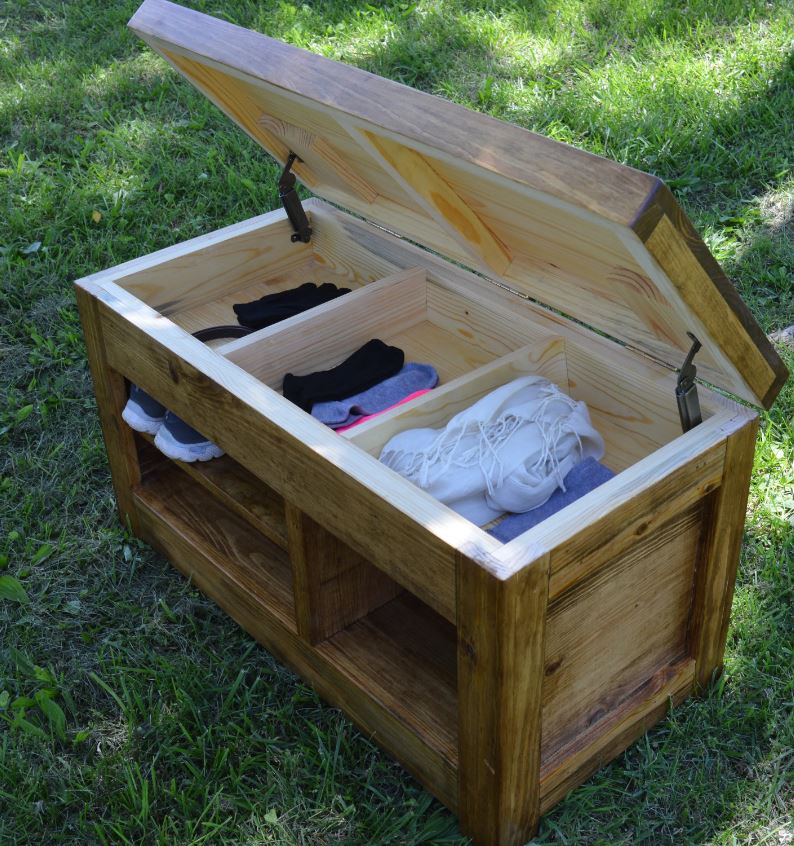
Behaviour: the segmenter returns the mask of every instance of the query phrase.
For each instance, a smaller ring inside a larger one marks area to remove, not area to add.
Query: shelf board
[[[196,482],[195,475],[182,472],[177,463],[166,460],[145,476],[143,483],[134,489],[135,500],[146,509],[177,528],[181,538],[211,561],[215,567],[290,628],[296,629],[293,600],[291,567],[286,553],[227,507],[221,498],[217,499]]]
[[[397,597],[317,646],[317,651],[340,669],[353,683],[366,690],[442,756],[453,767],[457,767],[458,745],[457,740],[458,726],[456,655],[456,634],[454,626],[408,592],[403,592]]]
[[[274,543],[283,549],[287,548],[287,540],[284,499],[229,456],[224,456],[204,462],[171,462],[196,481],[215,498]],[[148,434],[136,433],[139,439],[139,451],[143,473],[154,471],[163,463],[172,461],[158,452],[153,445],[154,438]]]

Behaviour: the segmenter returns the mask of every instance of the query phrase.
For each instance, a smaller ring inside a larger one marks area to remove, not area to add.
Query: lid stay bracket
[[[685,359],[678,376],[675,392],[682,428],[685,433],[702,422],[702,416],[695,379],[696,375],[696,368],[693,362],[694,357],[703,345],[690,331],[686,333],[693,343]]]
[[[301,201],[295,189],[296,177],[291,168],[295,161],[302,162],[295,152],[290,151],[288,158],[280,176],[278,184],[279,197],[294,231],[290,238],[292,242],[310,243],[312,232],[308,218],[302,206]]]

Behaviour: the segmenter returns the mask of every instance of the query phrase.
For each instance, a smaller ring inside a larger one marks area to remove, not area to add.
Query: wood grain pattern
[[[496,846],[519,846],[535,834],[540,814],[541,701],[544,678],[543,668],[548,580],[548,555],[540,555],[526,568],[506,581],[496,578],[476,561],[461,555],[458,562],[458,666],[460,763],[459,768],[459,811],[462,829],[478,843]]]
[[[250,302],[271,294],[296,287],[304,283],[317,281],[317,269],[315,260],[311,255],[299,264],[291,265],[287,270],[271,275],[265,271],[255,282],[246,284],[242,289],[231,284],[228,289],[216,291],[212,300],[191,304],[168,313],[168,317],[179,326],[192,333],[200,329],[212,326],[235,325],[239,322],[233,308],[234,304]],[[211,342],[214,348],[218,349],[226,343],[230,343],[230,339]],[[321,281],[338,281],[330,278],[325,278]],[[351,284],[345,279],[344,284]]]
[[[252,284],[295,270],[311,259],[312,254],[309,245],[290,242],[292,228],[281,209],[165,249],[113,269],[113,279],[126,290],[163,314],[170,316],[229,295]]]
[[[476,260],[483,263],[485,268],[502,275],[512,262],[512,256],[507,249],[469,206],[456,193],[453,187],[438,175],[428,160],[417,151],[375,133],[350,127],[351,137],[361,143],[379,159],[392,177],[426,213],[440,225]]]
[[[246,539],[247,526],[229,513],[211,527],[201,515],[213,505],[210,497],[175,468],[171,482],[177,486],[160,489],[157,485],[137,488],[133,497],[141,515],[140,534],[157,548],[185,575],[280,660],[307,680],[327,701],[343,709],[364,732],[397,759],[433,794],[454,810],[457,805],[457,777],[455,659],[454,629],[416,600],[399,598],[314,648],[296,633],[291,603],[263,587],[259,565],[266,572],[279,573],[282,585],[289,583],[289,568],[283,553],[264,539],[252,543]],[[168,507],[176,490],[181,494],[174,507]],[[231,531],[231,537],[224,536],[224,529]]]
[[[355,192],[362,200],[371,203],[378,197],[377,192],[357,171],[353,170],[345,159],[334,146],[320,136],[305,132],[298,127],[270,115],[264,113],[259,116],[258,122],[282,140],[287,147],[305,161],[316,158],[323,162],[325,171],[335,175],[338,181],[338,186]]]
[[[428,272],[428,315],[433,324],[466,342],[488,351],[494,358],[531,343],[540,341],[549,334],[565,336],[570,395],[587,402],[594,424],[607,441],[607,464],[614,470],[623,470],[679,435],[680,423],[674,397],[676,375],[632,351],[599,337],[579,325],[494,285],[485,286],[471,273],[372,226],[343,214],[317,199],[306,203],[312,212],[315,229],[324,251],[330,250],[335,259],[348,251],[359,266],[375,265],[392,269],[422,264]],[[722,409],[722,398],[703,387],[699,392],[705,416]],[[327,244],[333,234],[333,247]]]
[[[742,318],[733,307],[727,305],[723,286],[717,286],[679,230],[666,216],[661,218],[645,242],[646,247],[676,287],[686,305],[698,315],[714,345],[725,354],[743,378],[751,395],[761,404],[768,402],[767,397],[774,388],[782,386],[779,376],[781,370],[785,381],[785,369],[768,340],[761,343],[757,333],[749,334],[745,326],[756,324],[749,312]]]
[[[727,276],[667,186],[660,184],[651,199],[632,224],[632,229],[646,245],[661,219],[666,216],[673,225],[689,250],[731,310],[735,318],[741,325],[741,337],[746,334],[774,372],[775,378],[761,404],[764,408],[770,408],[789,375],[787,370],[772,344],[757,322],[739,294],[736,287]],[[687,280],[672,277],[675,284],[687,285]],[[661,258],[648,248],[657,260]]]
[[[702,377],[751,401],[767,401],[781,378],[782,366],[746,309],[740,315],[726,288],[710,279],[713,266],[693,256],[688,239],[681,240],[689,269],[678,262],[669,275],[654,260],[653,235],[644,242],[634,232],[664,192],[657,179],[446,102],[161,0],[146,0],[129,24],[155,49],[176,63],[187,76],[268,149],[284,142],[262,125],[290,127],[291,138],[312,139],[304,151],[315,181],[309,183],[316,192],[459,261],[471,261],[472,252],[501,281],[671,365],[679,366],[688,347],[687,331],[694,331],[704,344],[698,363]],[[705,287],[693,282],[692,269],[708,278]],[[339,170],[358,176],[347,185]]]
[[[120,518],[122,523],[137,531],[137,516],[131,493],[132,487],[140,482],[141,472],[133,431],[121,420],[121,413],[127,401],[128,392],[124,377],[110,367],[107,358],[100,316],[96,301],[83,287],[77,286],[75,290],[98,411],[115,495]]]
[[[223,73],[199,61],[193,60],[174,51],[162,50],[161,54],[177,70],[186,75],[201,92],[244,130],[255,141],[267,151],[281,164],[285,164],[291,150],[286,142],[272,133],[261,121],[261,111],[252,95],[250,87],[241,83],[235,87],[234,94],[230,98],[225,92],[226,77]],[[303,160],[293,163],[293,170],[308,187],[315,190],[319,187],[319,180],[307,162],[311,157],[299,156]]]
[[[701,690],[705,689],[716,673],[721,671],[744,527],[758,421],[756,417],[727,437],[722,484],[713,496],[712,509],[706,520],[707,530],[701,563],[698,569],[692,611],[691,653],[695,660],[695,684]]]
[[[722,478],[725,447],[720,428],[715,423],[696,437],[682,438],[604,484],[595,491],[583,497],[537,526],[505,545],[498,555],[502,561],[517,566],[530,559],[537,544],[552,550],[550,594],[555,598],[589,574],[596,571],[613,556],[620,555],[635,543],[650,535],[669,518],[702,499],[719,486]]]
[[[295,609],[299,633],[313,644],[319,643],[397,596],[402,588],[298,509],[288,504],[286,508],[290,559],[292,563]]]
[[[615,709],[606,713],[584,733],[575,737],[568,745],[558,749],[555,755],[544,761],[541,773],[541,813],[547,813],[573,789],[584,781],[594,772],[619,755],[691,693],[693,685],[694,663],[691,659],[682,659],[660,670]]]
[[[200,565],[201,557],[215,561],[212,576],[215,581],[233,581],[238,589],[250,597],[247,602],[262,605],[284,626],[295,632],[296,628],[292,598],[292,578],[289,560],[284,551],[256,531],[205,491],[170,461],[161,471],[133,489],[133,496],[147,511],[156,513],[159,519],[177,527],[184,542],[198,552],[195,566],[192,561],[183,561],[182,572],[191,579],[199,572],[193,568]]]
[[[394,757],[414,762],[414,773],[429,758],[437,757],[443,765],[433,764],[433,786],[428,788],[452,809],[457,808],[457,779],[458,759],[457,736],[456,635],[454,627],[408,593],[403,594],[317,646],[317,652],[335,665],[343,668],[351,682],[381,703],[394,718],[410,728],[410,739],[406,731],[405,745]],[[379,742],[379,732],[376,728],[374,739]]]
[[[341,110],[397,133],[411,133],[420,142],[432,136],[434,144],[449,156],[508,176],[517,182],[572,204],[586,203],[594,212],[608,214],[627,226],[647,200],[657,181],[651,176],[466,109],[436,97],[286,45],[278,41],[163,0],[145,0],[128,25],[144,39],[158,39],[191,50],[255,80],[268,80],[272,85],[318,103],[326,110]],[[488,137],[488,148],[481,148],[478,137]]]
[[[685,655],[693,579],[702,531],[703,504],[694,504],[610,560],[559,598],[550,602],[546,625],[545,673],[543,683],[543,761],[555,756],[557,750],[585,734],[590,726],[618,708],[629,695],[662,668]]]
[[[179,468],[197,482],[217,500],[282,549],[287,549],[287,534],[285,518],[285,504],[283,498],[227,455],[210,461],[189,463],[174,461],[173,465]],[[154,437],[139,432],[137,436],[149,444],[149,453],[163,460],[164,456],[152,446]]]

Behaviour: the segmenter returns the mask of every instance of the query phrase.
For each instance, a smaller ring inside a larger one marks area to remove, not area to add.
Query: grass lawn
[[[455,819],[351,724],[278,663],[117,522],[71,283],[80,276],[259,213],[275,206],[275,166],[260,149],[124,29],[136,0],[0,0],[0,707],[0,844],[464,844]],[[459,102],[659,175],[671,185],[767,332],[794,324],[794,68],[794,10],[790,0],[572,0],[419,2],[192,0],[188,5]],[[724,676],[706,699],[688,702],[544,817],[537,844],[792,844],[794,795],[794,392],[790,384],[762,422]]]

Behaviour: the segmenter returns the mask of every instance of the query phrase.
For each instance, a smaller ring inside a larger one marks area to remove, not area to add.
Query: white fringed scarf
[[[586,405],[567,396],[555,385],[542,377],[526,375],[498,388],[455,416],[442,429],[422,428],[406,430],[391,438],[380,454],[381,461],[477,525],[483,525],[507,512],[523,513],[543,504],[558,487],[564,489],[563,479],[573,466],[586,457],[601,458],[604,453],[604,441],[591,424]]]

